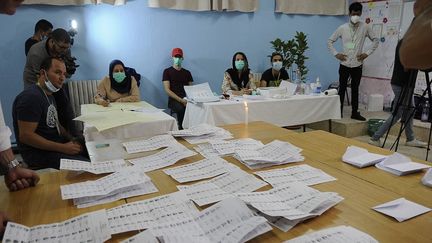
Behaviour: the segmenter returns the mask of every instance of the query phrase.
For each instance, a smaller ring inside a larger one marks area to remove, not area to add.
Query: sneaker
[[[410,141],[406,141],[405,145],[407,146],[416,147],[425,148],[427,147],[427,143],[420,141],[416,139],[414,139]]]
[[[376,140],[370,139],[368,142],[368,144],[373,145],[379,147],[381,147],[382,146],[381,141],[380,139]]]
[[[366,121],[366,118],[362,116],[361,116],[359,112],[355,112],[357,113],[352,113],[351,118],[352,119],[358,120],[361,121]]]

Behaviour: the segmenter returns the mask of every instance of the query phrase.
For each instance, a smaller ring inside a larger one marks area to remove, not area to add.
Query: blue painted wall
[[[184,67],[190,70],[196,83],[209,82],[214,91],[219,92],[224,70],[230,66],[233,53],[237,51],[246,52],[252,71],[262,72],[270,66],[268,56],[272,51],[270,41],[278,37],[284,39],[292,38],[296,31],[302,31],[308,34],[310,48],[306,54],[311,58],[306,62],[310,70],[308,77],[313,81],[319,75],[324,87],[337,78],[338,63],[327,51],[326,40],[337,27],[346,21],[346,17],[274,14],[274,1],[260,0],[259,10],[254,13],[222,12],[198,12],[148,8],[146,0],[129,1],[125,6],[94,5],[62,7],[46,6],[22,6],[14,16],[0,15],[1,34],[0,39],[0,95],[7,124],[11,126],[11,109],[14,97],[22,90],[22,71],[25,63],[24,46],[25,40],[32,35],[35,22],[41,18],[49,19],[55,27],[68,28],[70,19],[77,19],[80,28],[71,52],[77,57],[80,66],[72,79],[76,80],[89,79],[100,79],[108,73],[108,64],[113,59],[122,59],[126,65],[136,68],[143,77],[141,89],[142,98],[161,108],[166,107],[167,97],[163,90],[161,81],[163,69],[171,65],[171,50],[174,46],[183,48],[185,56]]]

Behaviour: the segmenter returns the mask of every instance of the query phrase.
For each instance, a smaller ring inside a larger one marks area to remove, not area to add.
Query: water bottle
[[[315,85],[315,90],[314,90],[315,92],[314,93],[318,95],[321,94],[321,87],[322,89],[319,77],[317,77]]]
[[[421,121],[426,122],[428,122],[429,116],[429,102],[430,101],[426,100],[423,106],[422,114],[421,117]]]

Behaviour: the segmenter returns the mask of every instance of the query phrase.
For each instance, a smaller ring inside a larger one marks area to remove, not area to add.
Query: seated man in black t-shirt
[[[270,59],[272,66],[273,67],[265,71],[262,75],[261,80],[260,87],[278,87],[281,81],[284,80],[288,80],[289,78],[287,71],[283,68],[283,59],[281,54],[276,52],[273,52]]]
[[[177,114],[177,118],[178,124],[179,129],[183,129],[182,126],[187,100],[183,99],[186,95],[184,88],[185,85],[191,85],[193,81],[192,75],[189,71],[185,69],[181,66],[183,59],[183,53],[182,49],[178,48],[174,48],[172,51],[173,62],[173,66],[170,67],[164,70],[162,79],[165,91],[169,95],[168,106],[172,111],[172,112]]]
[[[84,146],[75,140],[71,136],[61,125],[58,120],[57,109],[53,93],[57,92],[62,86],[65,79],[66,72],[66,68],[63,60],[52,57],[49,57],[42,62],[37,83],[28,88],[19,94],[16,98],[13,105],[13,123],[19,149],[25,162],[27,162],[31,167],[40,168],[59,168],[61,158],[65,158],[81,160],[89,160],[83,156]]]

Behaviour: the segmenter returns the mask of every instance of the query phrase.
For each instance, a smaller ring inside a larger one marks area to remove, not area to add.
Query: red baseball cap
[[[172,51],[172,57],[175,57],[177,55],[181,55],[179,56],[183,57],[183,52],[181,48],[174,48]]]

